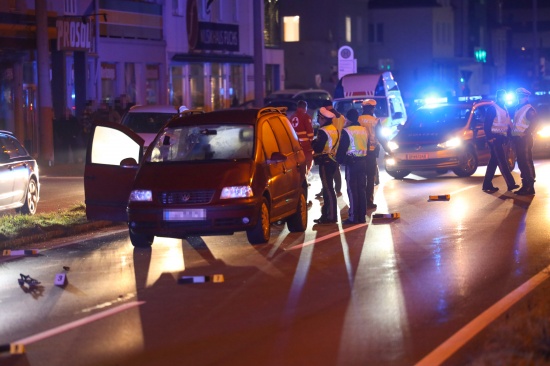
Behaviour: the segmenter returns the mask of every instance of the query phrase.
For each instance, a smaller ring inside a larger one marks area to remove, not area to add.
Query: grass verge
[[[16,246],[26,244],[29,240],[36,242],[69,233],[76,227],[84,226],[88,224],[85,211],[85,204],[82,201],[67,209],[61,209],[54,212],[38,214],[32,216],[26,215],[7,215],[0,217],[0,249],[12,249]]]

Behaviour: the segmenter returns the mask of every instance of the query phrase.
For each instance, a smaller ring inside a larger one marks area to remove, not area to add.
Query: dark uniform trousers
[[[375,181],[377,174],[377,159],[380,149],[379,145],[374,151],[368,153],[366,159],[366,201],[367,207],[374,205],[374,191]]]
[[[345,177],[347,185],[347,192],[350,203],[350,207],[348,213],[348,220],[355,222],[365,222],[366,212],[366,194],[367,174],[366,176],[367,168],[367,157],[356,157],[347,162],[345,168]]]
[[[487,141],[490,148],[491,156],[487,166],[486,173],[483,184],[483,189],[487,189],[492,187],[492,180],[495,174],[497,166],[499,167],[500,171],[504,178],[508,188],[512,188],[515,184],[515,181],[510,171],[504,148],[506,141],[506,136],[497,135],[493,141]]]
[[[328,221],[337,221],[337,200],[335,191],[334,186],[334,176],[335,172],[338,167],[338,162],[330,160],[319,165],[319,174],[321,179],[322,187],[322,194],[324,202],[321,210],[322,218]]]
[[[533,137],[530,133],[525,136],[521,137],[514,137],[514,142],[516,150],[518,167],[521,173],[522,185],[523,187],[532,188],[534,185],[536,175],[533,160],[532,151],[534,144]]]

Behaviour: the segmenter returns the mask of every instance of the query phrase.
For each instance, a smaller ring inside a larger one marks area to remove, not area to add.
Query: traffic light
[[[476,61],[479,62],[486,63],[487,59],[487,53],[484,49],[480,48],[476,48],[474,52],[475,54]]]

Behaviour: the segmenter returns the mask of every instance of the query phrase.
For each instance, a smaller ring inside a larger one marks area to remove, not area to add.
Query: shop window
[[[116,65],[113,63],[101,63],[101,86],[102,94],[101,92],[102,99],[107,101],[114,100],[115,96],[116,76]]]
[[[191,92],[191,104],[192,108],[196,109],[200,109],[205,107],[204,95],[205,91],[204,78],[204,65],[197,63],[193,63],[189,65],[189,89]]]
[[[159,75],[159,65],[146,65],[146,104],[158,104]]]
[[[135,67],[135,63],[125,63],[125,74],[124,76],[125,80],[125,84],[126,94],[129,102],[134,103],[136,102],[136,86]]]
[[[245,101],[244,76],[244,69],[243,65],[231,65],[230,68],[229,83],[230,81],[229,90],[229,95],[231,102],[231,106],[233,107],[237,106]]]
[[[211,66],[211,80],[210,78],[211,86],[211,104],[214,110],[222,109],[228,107],[225,103],[226,98],[225,97],[226,92],[225,90],[224,83],[223,64],[213,63]]]
[[[170,102],[172,105],[179,106],[184,105],[183,90],[183,66],[172,66],[171,69],[171,83],[170,98]]]

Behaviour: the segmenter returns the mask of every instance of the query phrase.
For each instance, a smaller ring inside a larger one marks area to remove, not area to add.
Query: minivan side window
[[[270,159],[274,151],[275,152],[279,152],[279,148],[273,131],[269,124],[266,121],[262,126],[262,143],[266,159]]]
[[[282,153],[286,155],[293,153],[293,148],[290,139],[287,132],[282,123],[278,118],[269,119],[269,123],[274,131]]]

